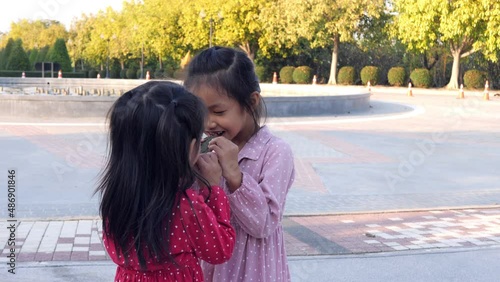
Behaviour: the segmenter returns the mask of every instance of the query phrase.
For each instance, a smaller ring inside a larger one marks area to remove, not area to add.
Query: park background
[[[468,88],[482,88],[488,80],[490,88],[500,89],[500,3],[495,0],[336,0],[216,0],[212,1],[200,0],[187,1],[177,0],[132,0],[123,2],[121,10],[109,7],[94,14],[90,13],[75,17],[69,28],[55,20],[21,19],[12,23],[9,31],[0,34],[0,77],[42,77],[42,72],[34,70],[36,62],[57,62],[65,77],[130,79],[145,78],[147,73],[155,79],[182,79],[188,62],[193,55],[212,44],[241,48],[254,62],[261,82],[271,82],[276,72],[280,83],[311,83],[315,74],[317,83],[351,85],[368,84],[377,85],[405,86],[411,81],[415,87],[457,89],[462,83]]]

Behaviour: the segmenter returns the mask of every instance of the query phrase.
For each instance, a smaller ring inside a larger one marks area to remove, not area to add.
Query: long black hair
[[[122,254],[128,265],[128,254],[135,248],[141,268],[146,270],[146,258],[155,258],[159,261],[173,260],[169,253],[169,226],[168,222],[171,218],[172,210],[176,205],[176,196],[180,192],[185,194],[185,190],[190,187],[199,176],[190,163],[190,144],[194,138],[198,148],[204,127],[206,109],[202,101],[180,85],[169,82],[151,81],[128,91],[113,104],[108,115],[109,121],[109,156],[96,191],[101,195],[100,211],[103,221],[103,231],[115,242],[117,255]]]
[[[254,62],[243,52],[235,49],[225,47],[215,46],[204,50],[195,56],[189,64],[187,77],[184,82],[185,86],[195,93],[198,87],[209,87],[220,90],[220,93],[224,93],[238,102],[240,106],[248,112],[252,117],[257,130],[260,126],[260,120],[266,116],[266,111],[263,99],[260,99],[260,103],[255,107],[252,105],[251,94],[255,92],[261,93],[258,77],[255,72]]]

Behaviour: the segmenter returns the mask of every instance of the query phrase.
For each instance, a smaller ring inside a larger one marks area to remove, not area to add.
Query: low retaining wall
[[[369,110],[370,94],[362,88],[342,88],[319,85],[286,85],[260,84],[269,117],[309,116],[330,115],[336,115]],[[28,95],[18,94],[2,94],[0,98],[0,118],[5,117],[53,118],[76,117],[104,117],[118,96],[93,96],[32,94]],[[22,80],[21,82],[8,84],[0,80],[0,86],[6,87],[27,88],[40,87],[40,84],[23,84],[27,81],[42,83],[49,82],[52,87],[70,88],[79,87],[90,89],[129,90],[145,82],[145,80],[93,79],[24,79],[10,78],[8,80]]]

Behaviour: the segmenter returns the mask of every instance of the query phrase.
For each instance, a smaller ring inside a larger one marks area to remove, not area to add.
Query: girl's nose
[[[213,119],[209,117],[207,121],[206,128],[208,129],[212,129],[216,127],[217,126],[216,123]]]

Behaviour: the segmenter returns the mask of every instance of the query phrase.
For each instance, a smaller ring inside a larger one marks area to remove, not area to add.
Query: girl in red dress
[[[204,281],[199,259],[215,264],[223,263],[230,258],[234,245],[235,232],[229,221],[230,213],[228,201],[223,190],[218,186],[222,172],[216,155],[212,152],[200,155],[199,150],[206,114],[206,110],[201,100],[190,93],[182,86],[168,82],[152,81],[128,91],[116,101],[110,111],[110,148],[109,157],[97,190],[101,196],[100,212],[103,220],[103,242],[109,255],[117,265],[115,281]],[[193,184],[203,188],[193,189]]]

